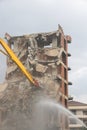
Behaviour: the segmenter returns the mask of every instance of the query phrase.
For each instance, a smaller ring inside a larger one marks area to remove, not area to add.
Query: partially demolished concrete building
[[[6,74],[5,89],[0,94],[0,107],[6,109],[6,110],[8,114],[10,110],[12,111],[16,110],[17,111],[21,111],[25,113],[29,113],[31,115],[33,108],[31,104],[34,104],[31,102],[36,102],[38,95],[41,97],[43,96],[45,99],[46,95],[47,97],[55,100],[60,103],[67,108],[68,107],[67,103],[68,99],[68,85],[72,83],[68,81],[68,72],[70,69],[68,66],[68,57],[71,56],[68,52],[68,43],[71,43],[71,37],[68,35],[64,35],[63,29],[62,29],[60,25],[57,31],[46,33],[42,33],[26,35],[21,36],[11,37],[10,36],[6,34],[6,38],[10,47],[14,52],[19,59],[27,69],[37,80],[41,85],[42,89],[37,90],[34,85],[33,87],[31,84],[26,78],[17,66],[10,58],[11,57],[7,57],[7,69]],[[63,125],[63,130],[65,127],[65,125]],[[2,115],[1,118],[3,117],[4,118]]]

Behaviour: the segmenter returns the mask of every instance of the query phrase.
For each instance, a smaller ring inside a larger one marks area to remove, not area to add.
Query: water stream
[[[82,127],[87,128],[85,124],[79,119],[71,112],[67,109],[61,105],[56,102],[49,100],[42,100],[38,103],[37,104],[35,108],[35,111],[33,119],[34,125],[32,129],[33,130],[64,130],[65,127],[67,129],[68,127],[68,123],[70,122],[70,118],[75,124],[80,124]]]
[[[47,99],[43,99],[38,101],[37,102],[37,103],[32,104],[34,105],[31,110],[32,115],[31,113],[30,115],[30,113],[26,115],[27,114],[23,113],[18,112],[18,113],[15,111],[11,113],[9,113],[7,117],[3,122],[1,128],[0,126],[0,130],[69,130],[68,127],[69,129],[69,125],[70,119],[76,126],[76,124],[80,124],[82,127],[87,128],[85,124],[80,120],[72,113],[64,107],[59,104],[56,102],[52,100]]]

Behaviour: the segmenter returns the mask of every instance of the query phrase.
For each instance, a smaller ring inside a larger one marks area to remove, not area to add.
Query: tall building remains
[[[1,106],[9,111],[9,110],[14,111],[15,108],[18,111],[26,112],[31,113],[33,109],[32,105],[30,105],[37,101],[38,94],[41,98],[41,96],[50,98],[56,100],[56,101],[61,103],[64,107],[68,108],[68,85],[71,85],[71,82],[68,81],[68,72],[70,69],[70,67],[68,67],[68,57],[72,55],[68,52],[68,43],[71,43],[71,37],[68,35],[64,35],[63,29],[62,29],[60,25],[57,31],[46,33],[42,33],[19,36],[11,37],[7,33],[5,36],[7,40],[10,47],[14,52],[19,59],[27,69],[37,80],[41,85],[42,86],[42,90],[37,90],[34,85],[33,87],[29,82],[17,66],[10,58],[11,57],[7,57],[7,66],[6,77],[6,81],[5,85],[7,85],[3,91],[2,94],[2,98],[0,95],[0,102]],[[68,128],[67,124],[63,121],[63,129],[67,129]],[[4,100],[5,104],[1,105],[2,100]]]
[[[53,94],[53,90],[52,91],[52,94],[48,92],[48,95],[52,95],[58,96],[58,100],[66,107],[67,107],[68,91],[68,85],[71,85],[71,82],[68,82],[68,72],[70,69],[68,66],[68,57],[71,56],[69,52],[68,54],[68,43],[71,43],[71,38],[69,35],[65,36],[62,28],[59,25],[59,29],[57,31],[48,33],[43,33],[27,35],[14,37],[10,37],[8,41],[8,43],[11,48],[15,53],[17,56],[26,67],[37,80],[40,81],[44,88],[50,90],[46,90],[46,91],[50,91],[51,87],[54,87],[51,89],[54,89],[55,93]],[[19,69],[15,64],[9,57],[7,60],[7,65],[6,80],[9,82],[16,82],[20,80],[24,77],[22,73],[21,73]],[[50,88],[47,87],[51,86],[50,87]],[[59,96],[60,94],[60,98]]]

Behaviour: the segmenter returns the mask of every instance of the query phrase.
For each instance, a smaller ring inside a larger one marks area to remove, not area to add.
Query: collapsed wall
[[[31,118],[35,104],[36,103],[42,98],[51,98],[57,101],[57,102],[66,103],[62,105],[67,106],[66,102],[68,98],[68,92],[67,87],[68,83],[67,72],[68,68],[67,61],[68,52],[67,54],[67,42],[71,42],[71,38],[69,36],[65,36],[61,27],[60,25],[58,31],[47,33],[42,33],[27,35],[12,37],[6,35],[7,40],[10,47],[14,52],[18,58],[23,64],[27,69],[40,84],[42,88],[40,89],[37,88],[29,82],[21,71],[19,67],[9,58],[11,57],[7,57],[7,65],[5,89],[4,91],[0,93],[0,107],[3,108],[5,114],[1,114],[2,121],[3,120],[9,117],[9,115],[13,118],[11,115],[13,113],[20,114],[22,119],[24,116],[21,114],[24,114],[26,118],[27,120],[31,120]],[[10,123],[12,120],[11,119],[8,121],[1,124],[10,124],[10,125],[16,123]],[[66,85],[66,88],[64,88],[64,85]],[[13,130],[14,130],[16,126],[15,125]],[[11,130],[14,127],[12,126]],[[32,124],[28,125],[31,126],[31,125]],[[22,128],[24,129],[22,125]]]

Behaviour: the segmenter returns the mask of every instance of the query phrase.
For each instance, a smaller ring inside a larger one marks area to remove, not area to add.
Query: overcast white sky
[[[66,34],[70,34],[72,38],[72,42],[69,46],[69,51],[72,55],[72,56],[69,60],[69,65],[72,69],[72,70],[69,74],[69,80],[72,81],[73,85],[69,87],[69,94],[75,97],[76,100],[83,101],[87,103],[87,54],[87,27],[87,0],[0,0],[0,37],[4,37],[5,32],[8,32],[11,36],[20,35],[33,33],[40,32],[46,32],[53,31],[57,30],[59,24],[63,27],[65,35]],[[6,68],[5,60],[6,60],[5,56],[4,56],[0,54],[0,82],[2,82],[3,81]]]

